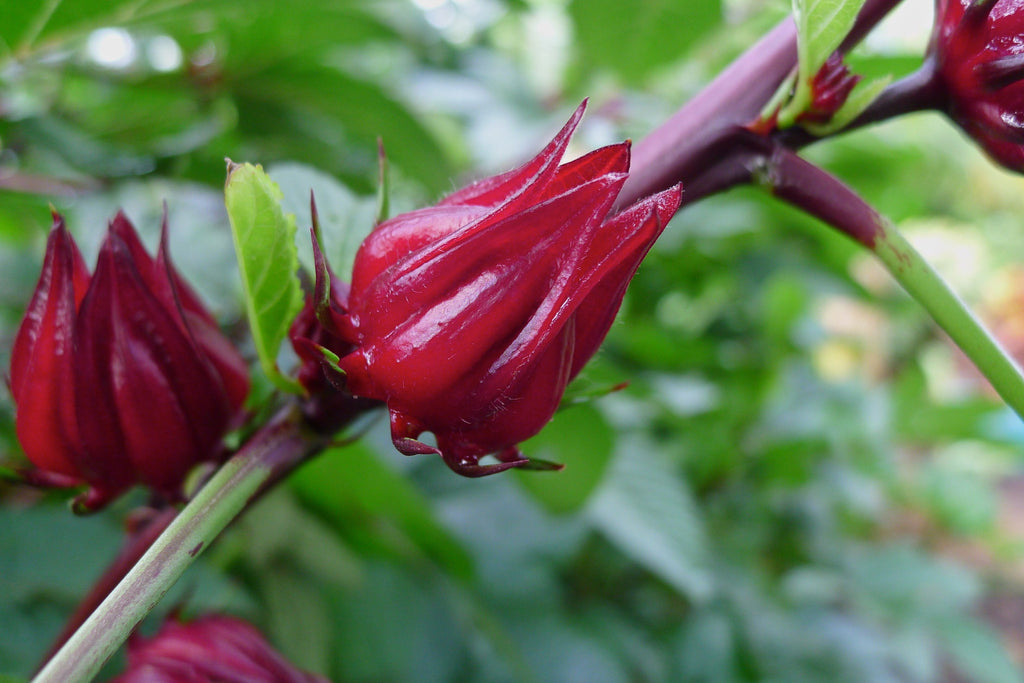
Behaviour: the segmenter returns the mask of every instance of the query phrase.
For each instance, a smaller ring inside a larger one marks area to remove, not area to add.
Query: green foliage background
[[[578,388],[580,393],[628,381],[626,390],[565,410],[525,450],[569,465],[563,474],[512,474],[474,481],[457,478],[433,458],[404,458],[393,451],[380,421],[356,444],[326,453],[301,470],[220,538],[143,628],[149,632],[166,612],[230,611],[250,619],[293,661],[340,681],[1019,681],[1022,637],[1000,619],[1022,603],[1020,479],[1023,429],[985,390],[927,319],[852,243],[754,191],[736,191],[689,208],[675,219],[634,280],[618,323]],[[592,100],[574,152],[649,132],[786,12],[785,3],[750,0],[491,0],[343,1],[0,0],[0,361],[6,368],[13,335],[41,264],[50,203],[63,213],[89,259],[116,209],[123,206],[150,245],[156,244],[161,200],[169,204],[174,258],[252,359],[223,199],[224,158],[263,164],[298,222],[300,259],[309,267],[307,191],[315,189],[330,256],[345,265],[374,219],[377,136],[383,139],[393,171],[393,209],[415,208],[474,177],[506,169],[536,151],[585,95]],[[920,115],[824,143],[807,154],[848,181],[902,227],[956,287],[1022,350],[1022,181],[995,170],[938,115]],[[0,483],[0,676],[28,677],[72,607],[117,548],[126,517],[141,493],[92,518],[72,519],[63,496]],[[888,42],[860,50],[855,67],[871,75],[911,70],[924,46]],[[0,402],[0,462],[13,469],[23,463],[13,433],[13,404],[5,393]],[[102,38],[129,41],[135,55],[120,66],[103,65],[90,50]]]

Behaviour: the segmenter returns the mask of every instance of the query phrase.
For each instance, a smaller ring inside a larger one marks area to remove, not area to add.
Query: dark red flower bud
[[[558,164],[585,108],[582,104],[559,134],[536,157],[518,169],[469,185],[432,207],[404,214],[381,224],[362,244],[355,261],[345,336],[355,340],[359,348],[340,361],[351,393],[388,402],[394,444],[403,454],[439,453],[453,470],[468,476],[480,476],[529,463],[514,445],[538,432],[552,418],[568,383],[595,352],[610,328],[632,274],[681,202],[681,189],[676,187],[646,199],[613,217],[608,214],[628,172],[629,143],[605,147],[564,165]],[[415,439],[424,431],[434,432],[438,445],[436,449]],[[479,465],[480,457],[495,453],[499,464]]]
[[[797,120],[803,123],[825,124],[829,122],[834,114],[844,105],[851,91],[862,78],[851,73],[844,62],[842,53],[837,51],[832,54],[814,77],[811,84],[812,101],[805,112],[801,113]]]
[[[1005,167],[1019,172],[1024,171],[1024,83],[1020,80],[1024,74],[1024,0],[937,0],[936,21],[930,52],[935,61],[936,74],[945,93],[947,112],[988,154]]]
[[[147,254],[128,219],[120,212],[111,223],[94,274],[90,276],[62,218],[55,214],[42,274],[13,346],[10,387],[17,406],[16,432],[27,457],[39,470],[37,478],[60,484],[89,484],[90,490],[80,504],[86,509],[95,509],[134,484],[142,483],[171,498],[179,496],[184,477],[194,464],[218,458],[221,439],[240,409],[249,387],[246,365],[194,293],[172,267],[166,248],[166,217],[160,249],[155,260]]]
[[[127,650],[128,665],[125,671],[110,683],[329,683],[326,678],[301,671],[282,657],[255,628],[240,619],[218,615],[209,615],[188,623],[171,620],[165,622],[158,633],[148,641],[134,636],[129,642]]]

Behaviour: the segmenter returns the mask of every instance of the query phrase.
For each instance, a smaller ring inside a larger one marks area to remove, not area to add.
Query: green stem
[[[305,432],[298,408],[291,404],[252,437],[239,452],[225,463],[179,514],[125,577],[33,680],[33,683],[85,683],[89,681],[194,560],[244,508],[261,487],[320,448],[323,444]]]
[[[875,254],[908,293],[924,307],[936,322],[971,360],[1000,396],[1020,417],[1024,420],[1024,376],[1021,369],[931,266],[893,226],[886,222],[875,245]]]
[[[922,305],[935,321],[971,360],[1007,404],[1024,420],[1024,377],[1019,366],[994,339],[941,277],[885,217],[879,214],[851,189],[829,173],[802,159],[789,149],[778,147],[761,159],[753,179],[772,191],[774,195],[829,224],[870,249],[911,296]]]

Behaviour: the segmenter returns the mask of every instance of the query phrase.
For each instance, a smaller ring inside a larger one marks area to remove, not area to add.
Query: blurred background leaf
[[[1020,680],[1024,658],[1024,481],[1021,454],[1024,430],[906,296],[850,242],[757,192],[735,191],[688,208],[673,221],[640,270],[608,339],[581,379],[582,388],[629,387],[564,410],[523,451],[567,464],[562,473],[521,473],[474,481],[457,478],[434,458],[397,455],[382,420],[355,444],[331,449],[304,467],[225,534],[162,606],[194,614],[220,609],[250,618],[294,661],[339,681],[665,681],[936,682]],[[743,0],[620,3],[603,0],[175,1],[5,2],[0,30],[0,363],[6,368],[12,338],[39,271],[51,204],[62,211],[89,261],[117,207],[124,207],[151,249],[157,241],[162,200],[169,202],[172,255],[253,363],[223,197],[224,157],[264,164],[297,221],[300,262],[309,268],[309,190],[316,192],[328,252],[343,278],[374,217],[379,137],[392,167],[392,206],[413,209],[477,176],[506,169],[535,152],[585,95],[592,99],[571,154],[649,132],[786,12],[790,3]],[[902,229],[1017,353],[1024,357],[1023,180],[997,171],[937,115],[921,114],[816,145],[806,155],[850,183]],[[125,520],[138,495],[91,519],[69,517],[63,497],[0,481],[0,674],[25,678],[121,538]],[[914,69],[927,42],[929,1],[910,0],[850,58],[853,69],[870,77]],[[13,405],[0,385],[0,463],[10,470],[25,464],[13,435]]]

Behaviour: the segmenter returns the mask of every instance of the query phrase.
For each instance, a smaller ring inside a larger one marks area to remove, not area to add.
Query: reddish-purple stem
[[[883,219],[871,206],[850,188],[835,177],[820,168],[798,156],[794,151],[777,145],[764,160],[764,164],[755,174],[756,180],[770,189],[773,195],[832,226],[863,245],[873,250],[884,229]]]
[[[692,191],[688,183],[719,161],[727,162],[728,148],[735,134],[754,119],[782,81],[796,65],[796,29],[791,19],[786,19],[743,54],[704,89],[663,124],[637,144],[632,151],[630,175],[620,192],[616,205],[617,209],[629,206],[639,199],[672,186],[681,180],[684,184],[685,201],[691,201]]]
[[[629,177],[618,197],[614,210],[620,210],[641,198],[670,187],[681,181],[684,187],[683,205],[751,180],[751,142],[746,126],[755,120],[783,80],[797,66],[796,29],[791,19],[787,19],[751,47],[678,112],[634,147]],[[866,35],[900,0],[867,0],[841,50],[847,50]]]
[[[362,413],[377,406],[375,402],[354,402],[350,399],[342,405],[337,405],[330,420],[322,416],[318,425],[322,430],[312,430],[308,422],[289,419],[290,408],[286,408],[253,435],[242,449],[259,448],[264,441],[276,444],[273,457],[265,457],[265,464],[271,465],[272,473],[248,502],[249,507],[285,477],[328,444],[331,436],[352,422]],[[40,667],[44,666],[90,616],[135,565],[178,514],[178,509],[170,507],[160,511],[139,530],[129,536],[119,554],[99,578],[73,613],[41,662]],[[193,557],[203,548],[195,547],[188,551]]]

